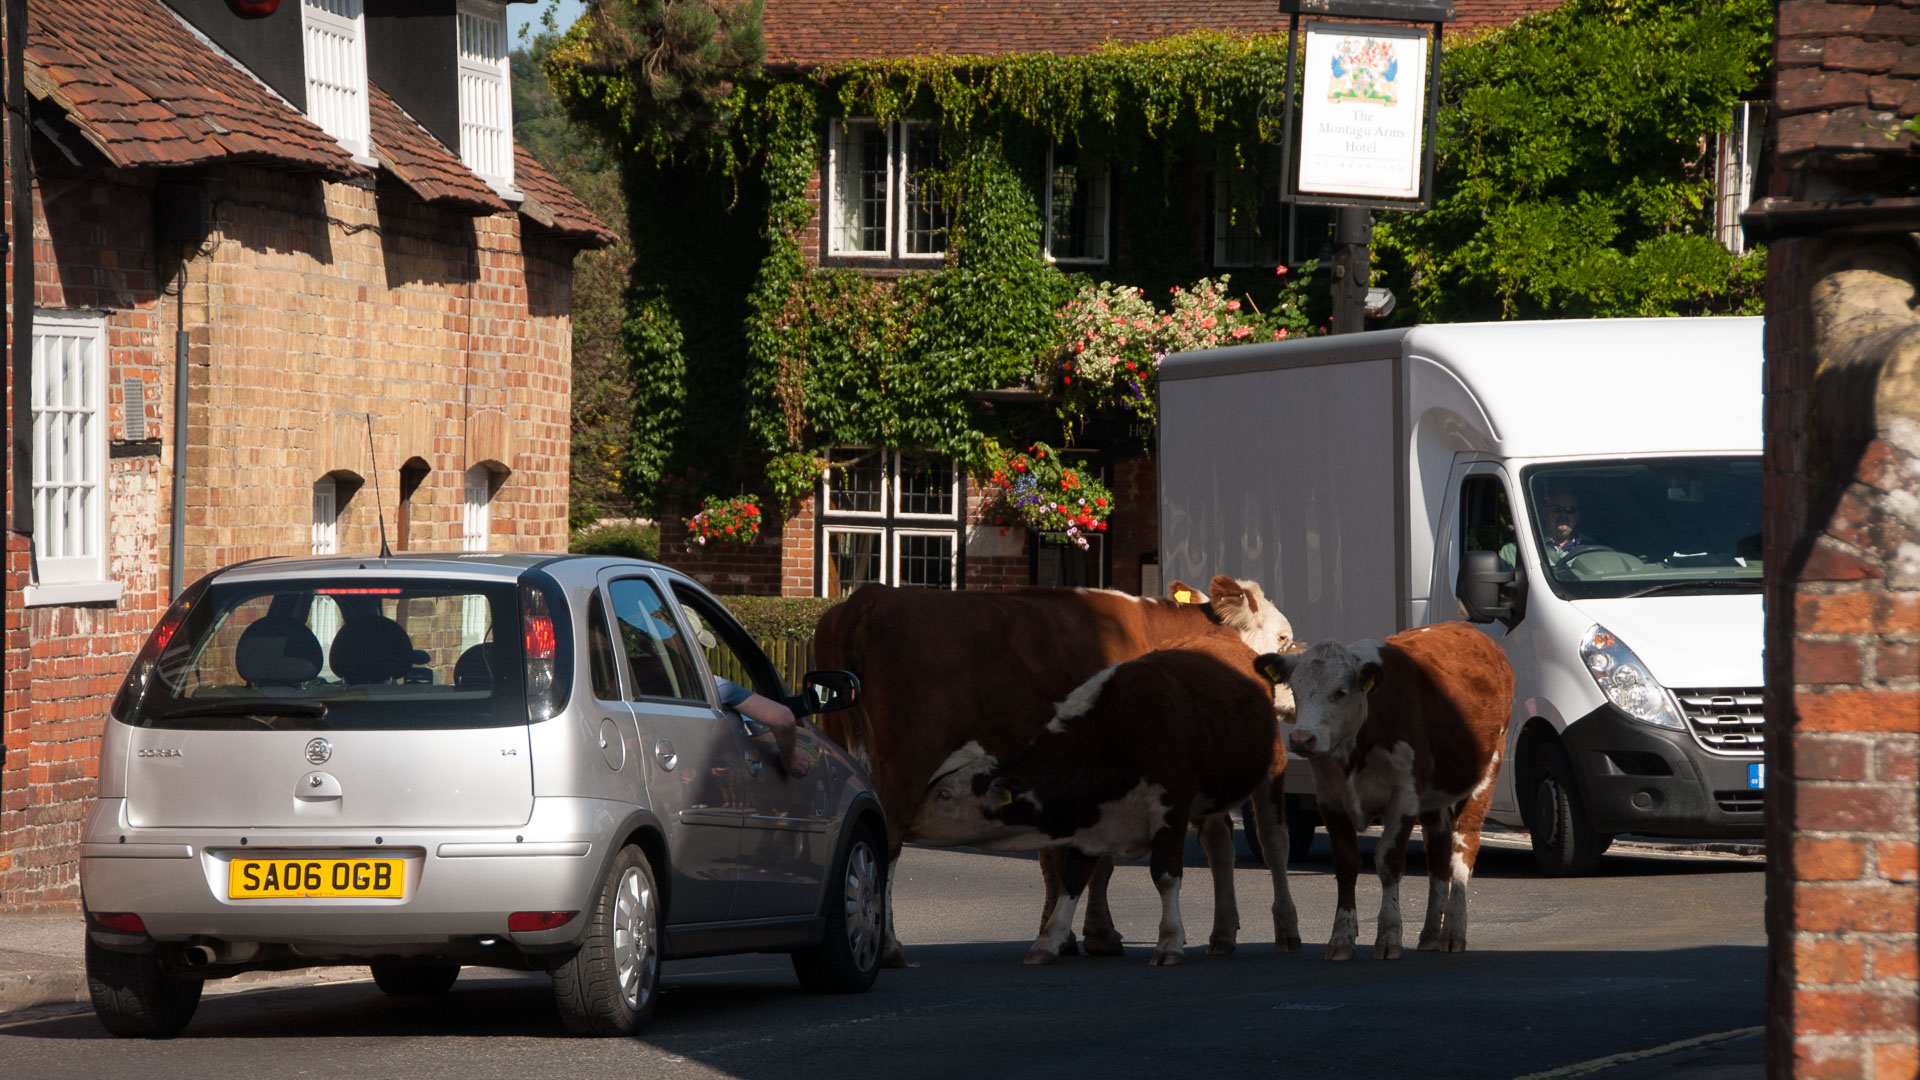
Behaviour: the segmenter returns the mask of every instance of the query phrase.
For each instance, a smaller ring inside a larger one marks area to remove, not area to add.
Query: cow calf
[[[1288,746],[1306,757],[1313,772],[1320,813],[1332,845],[1338,889],[1334,926],[1326,958],[1352,960],[1358,931],[1355,889],[1360,863],[1356,832],[1378,816],[1384,829],[1374,857],[1383,892],[1375,942],[1376,959],[1397,959],[1403,951],[1399,888],[1414,820],[1421,824],[1430,887],[1427,911],[1418,946],[1421,950],[1465,951],[1467,891],[1504,744],[1514,685],[1512,670],[1497,644],[1468,624],[1455,622],[1413,629],[1380,641],[1316,643],[1298,655],[1265,654],[1257,662],[1263,675],[1292,687],[1295,710]]]
[[[937,776],[914,832],[993,850],[1065,849],[1061,898],[1049,915],[1025,962],[1050,963],[1070,938],[1075,909],[1100,856],[1147,857],[1163,908],[1151,964],[1179,964],[1186,939],[1178,903],[1188,823],[1205,819],[1201,835],[1218,877],[1224,867],[1229,888],[1224,908],[1217,901],[1213,952],[1231,951],[1238,924],[1231,897],[1231,832],[1224,813],[1252,796],[1272,802],[1276,758],[1275,687],[1255,670],[1256,654],[1233,635],[1213,634],[1111,667],[1092,677],[1056,706],[1053,717],[1031,744],[1001,765],[974,746],[955,754]],[[1276,874],[1275,916],[1280,948],[1298,947],[1297,923],[1285,879],[1285,850],[1280,848]]]

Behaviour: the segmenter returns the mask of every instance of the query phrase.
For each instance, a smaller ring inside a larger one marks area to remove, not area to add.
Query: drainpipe
[[[9,237],[13,259],[12,314],[12,403],[11,424],[14,502],[11,527],[14,532],[29,536],[33,533],[31,430],[32,321],[35,291],[34,278],[32,174],[29,151],[29,99],[24,86],[24,48],[27,31],[27,0],[5,0],[6,91],[10,178],[12,183],[12,219]]]
[[[186,473],[189,349],[189,337],[184,320],[184,299],[187,283],[187,260],[183,252],[180,262],[177,302],[175,393],[173,411],[173,453],[170,543],[170,600],[179,596],[184,586]]]

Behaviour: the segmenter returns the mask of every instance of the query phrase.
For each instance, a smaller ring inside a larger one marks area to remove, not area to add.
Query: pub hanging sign
[[[1303,26],[1304,52],[1300,99],[1302,112],[1298,188],[1301,194],[1417,201],[1421,196],[1429,39],[1425,30],[1315,22]]]

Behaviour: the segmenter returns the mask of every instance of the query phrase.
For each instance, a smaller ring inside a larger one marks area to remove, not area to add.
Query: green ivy
[[[1232,169],[1231,212],[1249,212],[1273,180],[1285,38],[1203,32],[1081,55],[941,56],[848,64],[799,76],[739,74],[725,100],[702,102],[703,124],[672,125],[638,101],[623,72],[594,66],[591,20],[581,20],[547,58],[545,69],[568,113],[622,148],[635,256],[623,341],[634,383],[633,462],[626,478],[646,507],[756,489],[787,505],[807,489],[821,447],[927,448],[952,454],[977,472],[992,465],[980,448],[998,437],[1022,446],[1046,432],[990,430],[968,393],[1021,384],[1062,341],[1056,313],[1092,280],[1114,279],[1161,297],[1211,271],[1191,241],[1190,191],[1173,181],[1182,161]],[[1565,7],[1445,51],[1436,208],[1424,214],[1387,215],[1375,241],[1382,275],[1401,298],[1401,320],[1745,310],[1757,305],[1759,256],[1728,256],[1710,236],[1711,136],[1763,73],[1769,32],[1766,0],[1571,0]],[[934,186],[954,214],[944,263],[885,280],[847,269],[809,269],[801,237],[814,212],[806,197],[833,117],[927,120],[946,163]],[[1109,165],[1117,197],[1129,206],[1130,265],[1069,275],[1040,258],[1048,140],[1077,146],[1085,163]],[[1269,278],[1234,287],[1254,311],[1274,311],[1284,282]],[[702,475],[705,491],[686,491],[688,476]]]

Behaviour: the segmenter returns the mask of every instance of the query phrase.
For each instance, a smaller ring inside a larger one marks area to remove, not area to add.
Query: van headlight
[[[1580,647],[1580,654],[1586,668],[1609,702],[1632,718],[1654,726],[1685,731],[1685,724],[1670,695],[1649,673],[1645,665],[1631,650],[1606,628],[1596,625],[1585,635]]]

